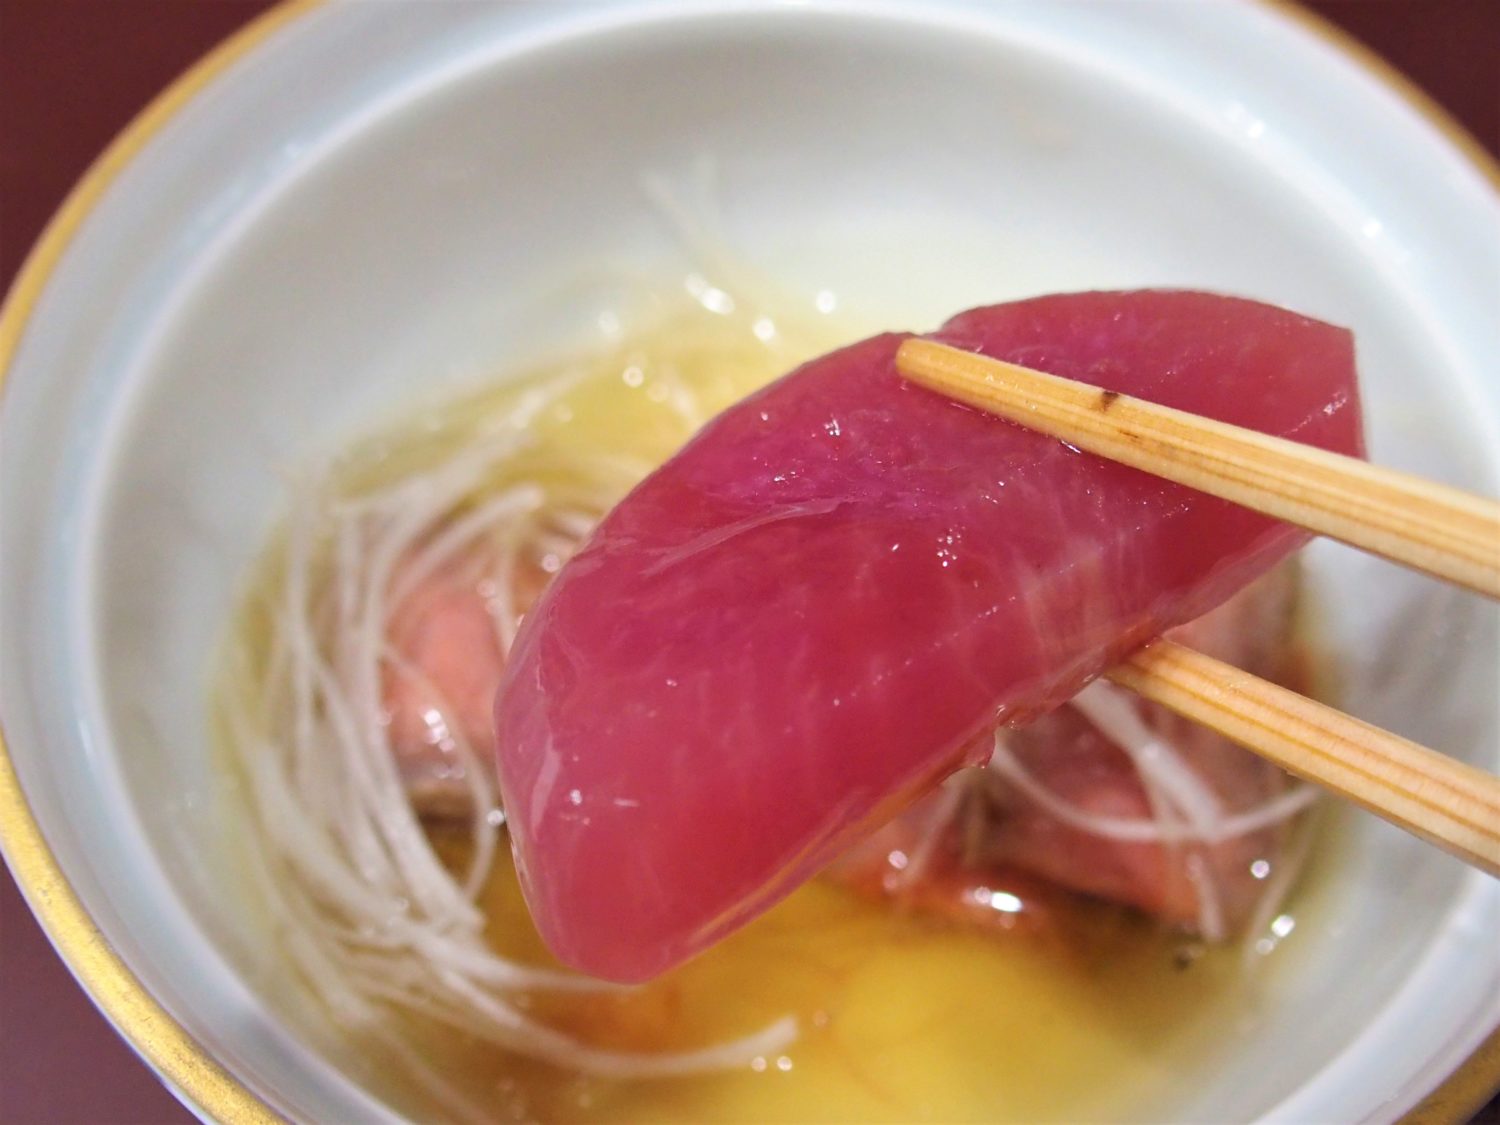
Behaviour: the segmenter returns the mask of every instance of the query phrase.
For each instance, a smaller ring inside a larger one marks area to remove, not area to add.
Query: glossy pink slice
[[[1229,504],[1091,456],[902,382],[891,365],[901,335],[882,335],[813,361],[719,417],[609,515],[536,605],[513,650],[496,706],[500,778],[522,882],[540,932],[562,961],[603,978],[638,982],[681,962],[770,905],[941,777],[986,752],[980,736],[999,723],[1020,724],[1064,700],[1129,649],[1211,608],[1304,541],[1303,533]],[[962,313],[935,334],[936,339],[1344,453],[1362,449],[1351,339],[1346,331],[1258,303],[1191,292],[1148,291],[1048,297]]]

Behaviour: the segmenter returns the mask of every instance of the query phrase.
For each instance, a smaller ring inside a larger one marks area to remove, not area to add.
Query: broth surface
[[[1150,1119],[1210,1041],[1253,1005],[1253,980],[1246,980],[1239,946],[1202,949],[1125,910],[1080,899],[1049,906],[1054,922],[1042,933],[997,934],[907,913],[818,879],[698,959],[638,989],[609,997],[539,997],[535,1011],[588,1041],[631,1050],[681,1050],[752,1032],[790,1012],[797,1016],[801,1036],[791,1047],[744,1070],[684,1078],[622,1081],[572,1075],[476,1044],[442,1043],[456,1074],[475,1096],[491,1098],[499,1116],[559,1122],[950,1122]],[[545,961],[512,871],[501,864],[482,897],[496,947],[524,961]]]

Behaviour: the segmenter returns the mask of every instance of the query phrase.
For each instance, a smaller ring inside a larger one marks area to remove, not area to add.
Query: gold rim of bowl
[[[278,1115],[217,1062],[143,987],[96,926],[66,880],[25,799],[0,726],[0,846],[17,882],[60,956],[106,1016],[172,1088],[213,1120],[238,1125],[279,1121]],[[95,160],[52,217],[20,269],[0,309],[0,405],[3,401],[3,384],[33,308],[69,242],[117,176],[177,113],[235,62],[292,21],[322,4],[323,0],[283,0],[219,44],[151,101]],[[1367,47],[1294,0],[1256,0],[1348,56],[1403,99],[1454,146],[1500,190],[1500,163],[1425,92]],[[1466,1121],[1500,1086],[1500,1031],[1498,1027],[1467,1060],[1403,1119],[1410,1125],[1436,1125]]]

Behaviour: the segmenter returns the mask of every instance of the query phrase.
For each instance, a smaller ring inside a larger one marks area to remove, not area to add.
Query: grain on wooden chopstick
[[[1276,517],[1495,598],[1500,598],[1500,503],[1365,462],[925,340],[909,338],[898,351],[896,366],[905,377],[956,399],[1070,443],[1079,448]]]
[[[1106,673],[1109,679],[1223,735],[1297,775],[1333,791],[1493,875],[1500,876],[1500,778],[1361,721],[1178,644],[1162,640],[1142,650]]]

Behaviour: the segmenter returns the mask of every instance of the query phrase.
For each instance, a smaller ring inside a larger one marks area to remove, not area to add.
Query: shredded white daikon
[[[1184,843],[1216,843],[1255,832],[1293,817],[1316,802],[1320,795],[1314,786],[1300,784],[1248,810],[1222,816],[1204,828],[1197,828],[1179,821],[1148,818],[1111,817],[1091,812],[1068,802],[1051,791],[1007,747],[1002,733],[997,733],[995,751],[989,766],[1059,822],[1100,837],[1127,843],[1179,844]]]
[[[1061,798],[1032,773],[1007,745],[1004,731],[997,731],[988,768],[1059,822],[1089,834],[1124,843],[1149,844],[1185,850],[1180,863],[1187,878],[1192,882],[1198,907],[1198,931],[1206,941],[1224,941],[1229,935],[1222,904],[1223,896],[1211,864],[1200,850],[1286,822],[1311,807],[1321,795],[1315,787],[1301,783],[1248,809],[1230,813],[1186,756],[1146,724],[1132,695],[1104,681],[1094,681],[1068,703],[1129,757],[1151,803],[1151,817],[1114,817],[1090,811]],[[1249,926],[1256,933],[1266,902],[1282,898],[1301,864],[1289,855],[1276,867],[1276,878],[1270,881]]]
[[[738,1067],[788,1047],[798,1031],[789,1017],[745,1038],[679,1052],[641,1053],[597,1049],[524,1013],[524,993],[610,991],[618,986],[505,958],[488,943],[478,897],[499,851],[504,819],[491,769],[466,737],[442,691],[390,643],[392,620],[430,577],[456,566],[485,598],[500,652],[510,650],[524,606],[517,579],[558,569],[603,514],[652,466],[610,450],[557,451],[535,440],[534,425],[544,416],[568,417],[567,395],[594,378],[619,380],[617,371],[583,363],[517,392],[449,406],[434,425],[394,432],[290,480],[286,524],[247,597],[215,696],[221,734],[245,786],[253,839],[245,861],[289,960],[337,1023],[382,1044],[454,1115],[468,1117],[476,1107],[390,1022],[393,1011],[462,1030],[472,1037],[576,1071],[615,1077],[667,1076]],[[687,379],[682,371],[695,363],[712,372],[753,348],[768,377],[824,340],[814,332],[801,344],[749,330],[770,315],[747,303],[736,342],[726,345],[724,317],[711,308],[671,325],[669,351],[653,356],[643,393],[677,420],[682,440],[705,421],[732,387]],[[419,689],[447,779],[456,784],[471,846],[464,870],[451,874],[437,855],[408,792],[384,710],[386,685],[394,679]],[[629,359],[628,377],[648,361]]]

